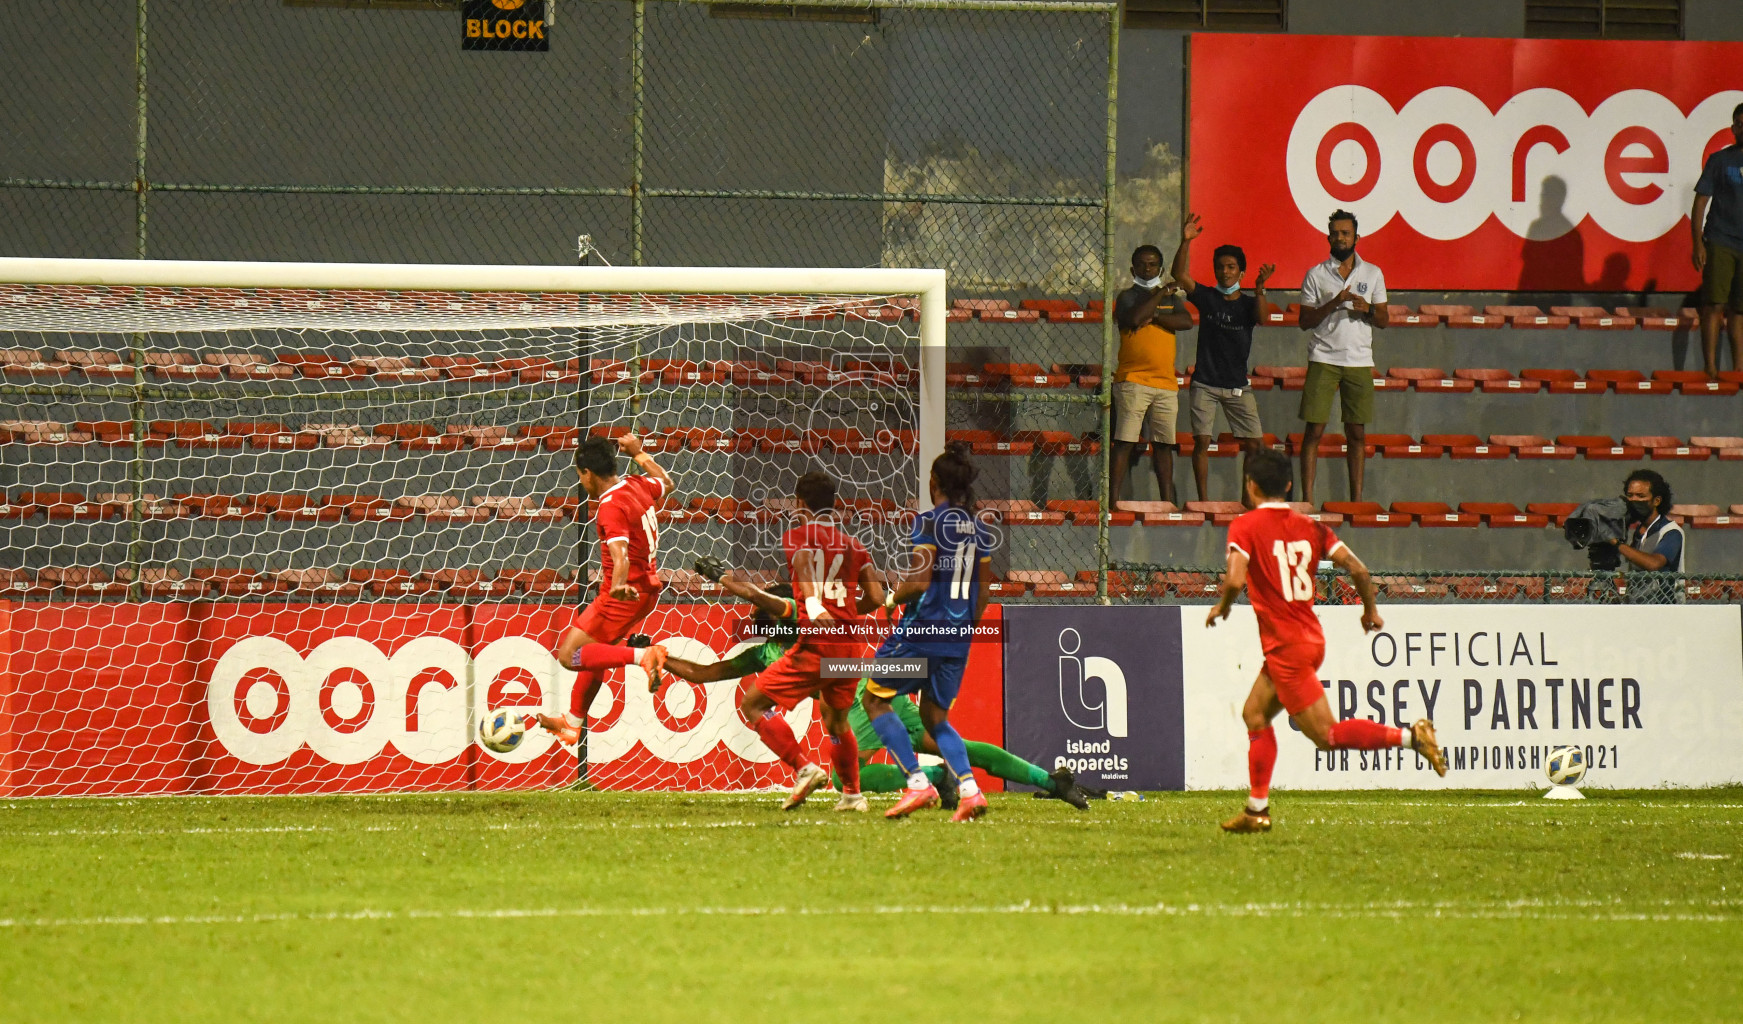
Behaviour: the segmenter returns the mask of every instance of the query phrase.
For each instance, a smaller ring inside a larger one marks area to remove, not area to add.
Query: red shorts
[[[755,678],[755,687],[784,709],[791,710],[806,698],[820,692],[821,700],[830,707],[839,710],[850,708],[854,702],[858,680],[854,678],[820,678],[819,673],[822,654],[801,644],[794,646]]]
[[[1265,652],[1264,672],[1271,680],[1282,704],[1291,715],[1300,714],[1326,695],[1320,681],[1319,670],[1324,658],[1324,643],[1284,644]]]
[[[594,641],[605,643],[616,643],[628,635],[657,605],[660,592],[644,590],[637,601],[623,601],[602,593],[587,606],[575,613],[572,625],[584,631]]]

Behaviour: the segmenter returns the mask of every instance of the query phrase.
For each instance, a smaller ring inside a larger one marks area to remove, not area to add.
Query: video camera
[[[1589,501],[1578,507],[1568,518],[1564,526],[1564,536],[1574,549],[1586,549],[1589,567],[1596,572],[1618,569],[1621,559],[1616,546],[1626,538],[1628,515],[1628,504],[1622,497],[1609,497]]]

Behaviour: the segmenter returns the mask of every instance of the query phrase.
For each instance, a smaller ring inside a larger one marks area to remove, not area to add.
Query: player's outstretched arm
[[[629,561],[629,545],[627,540],[619,538],[607,541],[613,560],[613,570],[607,593],[612,598],[624,601],[637,601],[641,595],[628,583]]]
[[[1328,557],[1335,565],[1349,573],[1352,583],[1363,603],[1364,608],[1361,620],[1365,632],[1375,632],[1381,629],[1384,623],[1376,607],[1376,587],[1366,566],[1351,550],[1348,546],[1340,544]]]
[[[756,673],[766,667],[757,656],[757,648],[751,648],[730,659],[705,665],[684,659],[669,656],[664,663],[664,670],[693,683],[708,683],[736,679]]]
[[[662,503],[672,497],[673,489],[672,480],[666,472],[643,447],[643,439],[633,432],[618,437],[618,449],[627,456],[648,475],[659,481],[662,486]]]
[[[862,566],[858,582],[859,599],[856,606],[861,613],[889,607],[888,593],[883,580],[869,560]]]
[[[1234,602],[1238,597],[1246,581],[1248,562],[1248,557],[1237,549],[1230,547],[1227,552],[1227,568],[1220,585],[1218,602],[1212,609],[1206,620],[1207,628],[1214,627],[1218,621],[1226,619]]]
[[[890,591],[886,603],[890,606],[907,603],[923,595],[929,584],[936,555],[935,548],[930,544],[917,544],[912,548],[914,564],[902,575],[897,583]]]
[[[748,581],[735,578],[726,563],[715,556],[703,556],[694,562],[694,569],[699,575],[718,583],[729,593],[738,598],[747,601],[760,610],[778,619],[788,618],[795,614],[789,599],[779,597]]]
[[[810,621],[820,624],[832,623],[834,618],[821,601],[824,552],[814,549],[800,549],[793,554],[791,562],[793,569],[793,583],[795,599],[803,603]]]

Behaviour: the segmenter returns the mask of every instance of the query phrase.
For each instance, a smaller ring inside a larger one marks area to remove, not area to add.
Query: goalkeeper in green
[[[746,581],[733,579],[723,561],[709,556],[697,560],[696,572],[721,584],[728,592],[756,607],[753,619],[764,642],[741,652],[727,660],[705,665],[674,657],[667,659],[665,670],[695,684],[728,680],[758,673],[779,659],[796,639],[797,608],[785,584],[766,590]],[[1042,795],[1061,799],[1080,809],[1087,809],[1087,799],[1103,794],[1078,785],[1069,770],[1061,768],[1051,774],[997,746],[980,742],[966,741],[970,765],[1006,781],[1038,788]],[[898,765],[866,763],[883,745],[858,699],[867,683],[863,678],[848,718],[860,748],[862,792],[897,793],[906,789],[907,776]],[[916,750],[938,756],[912,699],[893,700],[892,707],[911,737]],[[939,791],[942,803],[948,810],[957,802],[956,780],[946,766],[938,764],[922,768]]]

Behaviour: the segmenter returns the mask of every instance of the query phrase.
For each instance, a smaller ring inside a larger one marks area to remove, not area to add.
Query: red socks
[[[630,664],[635,661],[637,656],[636,649],[625,646],[596,643],[588,643],[577,650],[572,667],[579,670],[601,673],[611,668]]]
[[[776,709],[772,709],[752,722],[752,727],[764,744],[782,760],[796,771],[808,763],[790,726]],[[857,783],[857,759],[853,776]]]
[[[625,646],[597,643],[588,643],[579,648],[572,657],[571,668],[578,671],[571,697],[570,713],[573,717],[584,720],[593,695],[609,669],[633,663],[637,657],[636,649]]]
[[[1353,718],[1335,723],[1331,729],[1330,736],[1333,747],[1340,749],[1381,749],[1402,746],[1403,730],[1365,719]]]
[[[860,792],[859,759],[856,735],[850,731],[839,737],[826,737],[824,742],[828,745],[831,764],[842,785],[841,792],[845,795]]]
[[[1248,756],[1251,798],[1262,808],[1266,805],[1269,787],[1278,752],[1277,740],[1273,727],[1269,726],[1260,731],[1250,731]]]
[[[585,722],[587,710],[593,696],[597,691],[602,678],[599,674],[580,669],[574,682],[571,697],[570,715]]]

